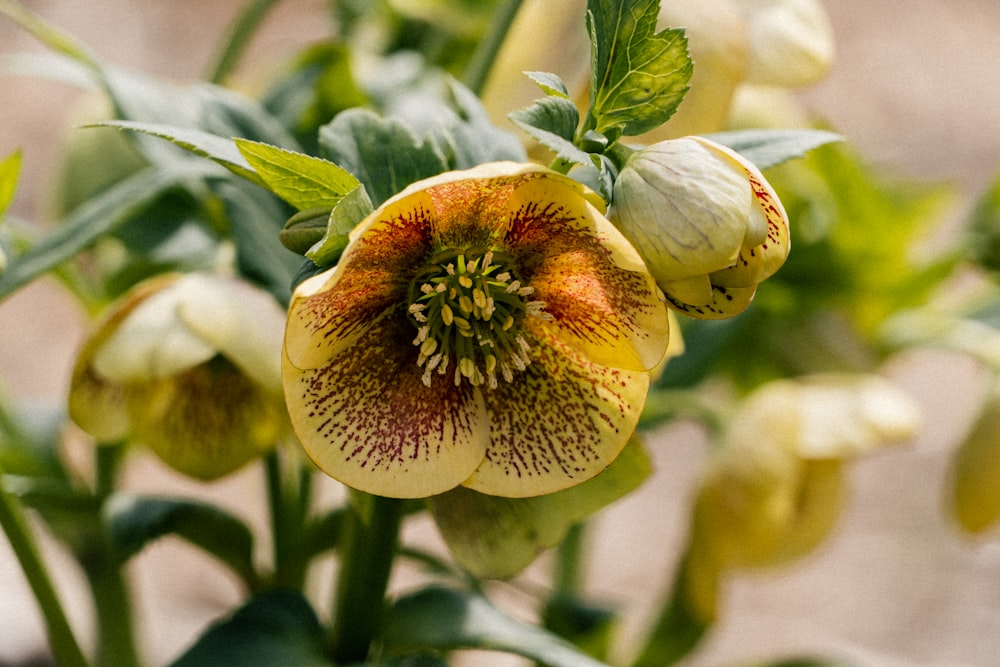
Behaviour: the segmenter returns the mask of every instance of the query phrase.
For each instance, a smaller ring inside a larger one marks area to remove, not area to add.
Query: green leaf
[[[843,141],[843,136],[830,131],[810,129],[750,129],[707,134],[706,138],[733,149],[762,170],[776,166],[791,159],[801,157],[810,151],[825,144]]]
[[[978,199],[963,230],[964,249],[972,261],[995,274],[1000,271],[1000,173]]]
[[[439,530],[459,564],[479,578],[507,578],[515,575],[534,560],[540,552],[561,542],[571,526],[637,488],[650,474],[650,463],[638,440],[633,440],[609,468],[591,480],[558,493],[529,498],[507,498],[485,495],[462,487],[430,498],[430,506]]]
[[[19,150],[13,152],[0,162],[0,221],[2,219],[7,210],[13,202],[19,178],[22,160],[21,153]]]
[[[399,599],[390,609],[385,620],[382,640],[394,654],[431,648],[442,650],[465,649],[485,649],[502,651],[520,655],[552,667],[607,667],[606,665],[584,654],[564,640],[544,630],[513,619],[495,607],[485,598],[478,594],[437,587],[431,587]]]
[[[324,657],[322,647],[322,630],[316,615],[308,601],[297,592],[279,589],[258,593],[245,605],[229,617],[211,627],[185,653],[172,663],[170,667],[245,667],[250,664],[256,667],[332,667],[332,663]]]
[[[233,569],[243,580],[252,585],[257,580],[252,560],[253,536],[248,526],[241,520],[212,505],[185,499],[145,496],[117,493],[108,500],[104,512],[109,534],[119,557],[123,562],[140,551],[150,541],[168,535],[177,535],[216,557]]]
[[[572,145],[579,121],[579,113],[577,107],[571,100],[556,96],[549,96],[536,101],[532,106],[513,112],[508,116],[514,124],[541,141],[538,137],[530,132],[535,129],[541,130],[549,134],[554,134]],[[546,144],[548,148],[557,149]],[[580,151],[585,156],[586,152]]]
[[[560,97],[569,100],[570,98],[568,89],[565,84],[558,75],[547,72],[536,72],[533,71],[524,73],[543,89],[546,95]]]
[[[446,78],[444,82],[446,87],[441,112],[436,124],[426,129],[446,158],[449,169],[467,169],[483,163],[505,160],[520,162],[527,161],[527,155],[518,137],[495,126],[488,113],[476,95],[461,83],[451,78]]]
[[[262,187],[267,187],[265,183],[241,154],[233,140],[199,130],[157,123],[123,120],[113,120],[94,124],[90,127],[109,127],[138,132],[164,139],[198,156],[208,158],[228,169],[232,172]]]
[[[365,188],[360,185],[345,195],[334,207],[330,213],[325,235],[304,254],[319,267],[328,267],[336,263],[349,242],[349,235],[356,225],[374,210]]]
[[[372,203],[377,206],[412,183],[449,170],[448,162],[435,142],[428,138],[418,140],[412,131],[400,121],[390,118],[382,118],[366,109],[352,109],[342,113],[320,130],[320,144],[330,159],[355,175],[363,183],[371,198]]]
[[[181,184],[185,179],[207,175],[190,169],[182,173],[149,168],[123,180],[76,209],[59,224],[51,233],[18,257],[12,259],[7,269],[0,277],[0,300],[25,284],[69,259],[95,242],[99,237],[112,231],[123,223],[131,219],[167,191]]]
[[[358,187],[359,181],[346,170],[327,160],[283,149],[269,144],[237,139],[236,146],[270,190],[300,210],[324,206],[332,208],[347,194]]]
[[[587,24],[592,44],[591,57],[590,108],[585,130],[593,129],[615,140],[618,134],[636,135],[651,131],[666,122],[675,112],[687,90],[693,67],[687,49],[687,40],[682,29],[668,29],[655,34],[659,8],[659,0],[588,0]]]

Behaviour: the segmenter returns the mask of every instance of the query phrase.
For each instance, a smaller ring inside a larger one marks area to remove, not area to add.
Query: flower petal
[[[574,188],[554,174],[520,183],[503,217],[509,221],[504,245],[516,260],[522,276],[535,291],[532,297],[545,303],[545,312],[554,318],[551,324],[557,335],[597,364],[633,370],[650,370],[663,358],[669,338],[669,321],[657,287],[638,254],[617,229]]]
[[[547,494],[573,486],[593,477],[611,464],[631,437],[644,403],[649,382],[649,373],[609,368],[592,363],[574,349],[544,330],[538,330],[536,342],[532,349],[533,362],[511,383],[501,383],[497,389],[484,393],[489,413],[489,447],[483,462],[462,485],[482,493],[510,497],[526,497]]]
[[[725,287],[713,285],[711,298],[707,303],[699,304],[688,303],[668,291],[664,292],[666,298],[671,307],[687,316],[700,319],[726,319],[737,315],[745,310],[751,302],[756,292],[756,286],[748,287]]]
[[[392,306],[405,300],[409,278],[414,275],[431,251],[430,199],[424,192],[412,192],[408,196],[391,200],[378,209],[352,232],[352,241],[337,266],[305,281],[296,289],[290,309],[285,337],[285,353],[293,365],[299,368],[320,368],[346,348],[350,347]]]
[[[452,489],[469,476],[482,461],[488,441],[487,421],[484,403],[478,390],[463,382],[458,388],[447,378],[437,378],[430,388],[421,383],[422,369],[416,365],[418,349],[412,345],[413,330],[403,314],[397,311],[381,319],[356,336],[350,346],[341,346],[325,366],[300,370],[286,354],[282,369],[288,410],[295,429],[308,455],[325,473],[354,488],[378,495],[394,497],[424,497]]]

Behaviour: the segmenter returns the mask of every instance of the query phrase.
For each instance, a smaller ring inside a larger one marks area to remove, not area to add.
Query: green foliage
[[[810,151],[823,145],[844,140],[842,136],[829,131],[809,129],[757,129],[722,132],[706,135],[707,138],[730,148],[741,154],[761,170],[769,169],[792,159],[803,157]]]
[[[595,130],[613,141],[621,135],[639,135],[659,127],[673,115],[687,91],[693,65],[687,51],[687,42],[682,29],[669,29],[655,33],[659,9],[659,0],[588,0],[587,26],[591,36],[590,110],[583,130]]]
[[[243,667],[248,664],[263,667],[331,667],[332,663],[324,657],[321,626],[315,613],[306,599],[296,592],[281,589],[258,593],[229,617],[212,626],[196,643],[174,662],[170,667]]]
[[[180,498],[145,496],[118,493],[108,499],[104,511],[104,518],[117,555],[123,562],[142,550],[149,542],[167,535],[176,535],[212,554],[231,568],[245,582],[252,587],[257,582],[252,555],[254,538],[248,526],[241,520],[213,505]]]
[[[19,178],[22,159],[20,151],[15,151],[0,161],[0,220],[2,220],[7,210],[13,202]]]
[[[389,610],[382,639],[384,645],[391,653],[404,653],[430,648],[449,650],[468,648],[484,648],[517,654],[553,667],[601,667],[606,665],[580,652],[570,644],[558,637],[536,627],[515,620],[494,606],[480,594],[439,587],[428,587],[397,600]]]
[[[972,261],[996,275],[1000,274],[1000,173],[979,198],[971,215],[964,237],[965,250]]]

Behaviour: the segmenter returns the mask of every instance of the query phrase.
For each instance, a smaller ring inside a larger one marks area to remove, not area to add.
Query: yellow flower
[[[281,331],[285,315],[271,296],[236,279],[206,274],[171,274],[142,282],[115,305],[84,346],[73,371],[69,400],[70,417],[84,430],[103,443],[130,440],[149,447],[168,465],[192,477],[209,480],[225,475],[273,447],[288,429],[281,397],[280,364]]]
[[[730,149],[700,137],[687,137],[658,143],[631,155],[615,183],[611,220],[636,247],[670,303],[678,311],[693,317],[716,319],[730,317],[743,311],[753,298],[758,283],[770,276],[785,262],[789,249],[788,219],[779,198],[757,168]]]
[[[487,494],[520,497],[546,494],[581,483],[610,465],[631,436],[646,396],[650,370],[661,360],[668,342],[667,314],[654,283],[634,250],[602,215],[603,200],[571,179],[535,165],[501,162],[445,174],[411,185],[359,224],[337,266],[300,284],[293,296],[286,332],[282,372],[290,417],[307,453],[324,472],[358,490],[393,497],[427,497],[461,485]]]
[[[912,436],[920,424],[919,411],[908,395],[878,376],[833,374],[771,382],[751,394],[739,407],[718,450],[714,452],[699,489],[694,508],[687,573],[694,602],[706,618],[714,617],[717,580],[722,572],[736,568],[772,566],[792,561],[813,550],[830,532],[842,504],[844,463],[855,456]]]

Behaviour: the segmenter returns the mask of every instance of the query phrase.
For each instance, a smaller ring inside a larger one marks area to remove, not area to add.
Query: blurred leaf
[[[590,480],[561,492],[530,498],[507,498],[481,494],[463,487],[432,497],[429,502],[440,532],[458,562],[478,578],[508,578],[518,573],[535,559],[541,551],[554,546],[562,541],[570,527],[605,506],[632,492],[648,477],[651,469],[647,455],[637,439],[633,439],[606,470]]]
[[[130,219],[169,190],[179,185],[187,178],[198,177],[198,173],[165,171],[151,168],[140,172],[118,183],[76,209],[45,237],[18,257],[12,258],[7,269],[0,277],[0,298],[6,297],[18,288],[74,256],[94,243],[97,239]]]
[[[352,109],[342,113],[320,130],[320,143],[330,160],[354,174],[364,184],[373,204],[377,206],[412,183],[448,170],[446,159],[436,144],[429,138],[418,140],[410,129],[398,120],[381,117],[366,109]]]
[[[243,156],[233,140],[199,130],[157,123],[123,120],[114,120],[95,124],[95,127],[110,127],[138,132],[164,139],[201,157],[209,158],[238,175],[262,187],[268,187]]]
[[[587,26],[591,37],[590,109],[585,129],[592,129],[614,140],[619,134],[639,135],[659,127],[673,115],[685,95],[693,69],[683,29],[667,29],[655,34],[660,4],[658,0],[588,0]]]
[[[605,663],[600,662],[582,653],[562,639],[541,629],[513,619],[495,607],[480,594],[435,587],[424,589],[401,598],[390,608],[385,619],[382,640],[387,649],[395,654],[431,648],[441,650],[464,649],[487,649],[512,653],[536,660],[551,667],[606,667]]]
[[[549,96],[538,100],[531,106],[511,113],[509,117],[514,124],[555,152],[566,151],[564,142],[572,146],[579,119],[578,109],[572,101],[561,97]],[[584,151],[577,149],[571,161],[586,165],[591,162],[590,156]],[[551,145],[545,140],[551,136],[555,136],[562,140],[558,145]],[[560,153],[560,157],[570,160],[571,156]]]
[[[117,554],[123,562],[139,552],[151,541],[167,535],[176,535],[199,547],[228,565],[248,584],[255,582],[256,576],[252,560],[253,536],[248,526],[241,520],[215,506],[186,499],[134,495],[118,492],[108,500],[104,510],[106,523]]]
[[[285,590],[270,590],[258,594],[229,617],[212,626],[180,657],[170,667],[245,667],[250,664],[256,667],[332,667],[332,663],[324,657],[322,647],[322,630],[314,611],[306,599],[297,592]]]
[[[969,219],[969,223],[965,228],[965,248],[971,260],[995,274],[1000,274],[1000,173],[980,197]]]
[[[0,220],[2,220],[5,213],[13,202],[20,174],[22,158],[19,150],[13,152],[1,161],[0,159]]]
[[[236,144],[239,150],[263,180],[267,188],[300,210],[322,207],[332,208],[346,195],[359,186],[359,181],[347,170],[327,160],[287,150],[267,144],[237,139]]]
[[[613,640],[618,618],[614,610],[604,606],[599,606],[572,596],[561,594],[555,596],[547,602],[542,615],[543,627],[568,640],[592,657],[602,660],[606,660]]]
[[[446,78],[441,112],[438,116],[438,124],[428,128],[430,135],[434,137],[447,157],[449,169],[467,169],[483,163],[505,160],[524,162],[527,158],[523,145],[514,134],[500,129],[493,122],[477,96],[457,80]]]
[[[559,76],[553,73],[545,72],[525,72],[525,75],[532,79],[548,96],[560,97],[566,99],[570,99],[569,91],[565,84]]]
[[[760,169],[764,170],[795,158],[801,157],[811,150],[829,143],[844,141],[844,136],[829,131],[810,129],[753,129],[723,132],[706,135],[706,138],[726,146],[739,153]]]

